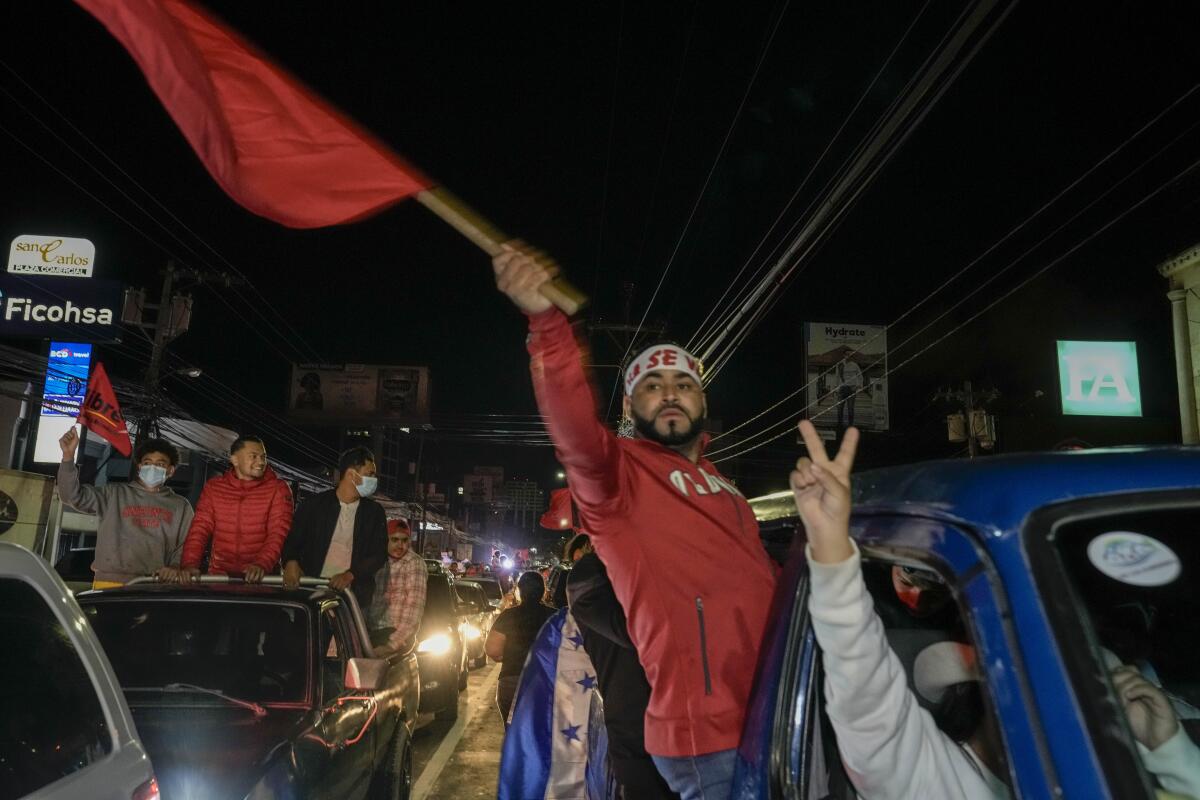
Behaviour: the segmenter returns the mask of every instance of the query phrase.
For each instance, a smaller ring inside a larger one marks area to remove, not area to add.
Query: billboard
[[[66,277],[31,277],[9,273],[0,273],[0,336],[83,341],[119,341],[121,335],[120,314],[123,298],[123,287],[120,282],[95,279],[82,280]]]
[[[34,448],[34,461],[38,463],[56,463],[62,461],[62,454],[57,440],[74,425],[82,402],[86,395],[93,345],[84,343],[51,341]]]
[[[1136,347],[1135,342],[1099,342],[1061,340],[1057,342],[1061,400],[1064,415],[1142,417],[1142,409]]]
[[[41,275],[90,278],[92,274],[95,261],[95,245],[87,239],[27,234],[22,234],[11,242],[6,272],[27,275]]]
[[[886,326],[847,323],[808,322],[804,325],[806,400],[806,416],[814,422],[818,430],[831,435],[852,425],[866,431],[885,431],[889,429]]]
[[[295,421],[317,424],[359,424],[376,423],[406,426],[428,424],[430,385],[427,367],[350,364],[293,364],[288,400],[288,416]]]

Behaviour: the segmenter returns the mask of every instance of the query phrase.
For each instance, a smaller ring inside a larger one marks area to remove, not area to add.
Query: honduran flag
[[[561,609],[544,624],[527,656],[502,749],[497,800],[609,800],[616,797],[616,784],[607,763],[607,740],[594,668],[583,647],[583,637],[567,609]]]

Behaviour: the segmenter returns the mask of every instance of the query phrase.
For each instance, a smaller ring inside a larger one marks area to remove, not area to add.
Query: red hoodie
[[[268,467],[262,479],[245,481],[238,479],[232,469],[206,483],[196,508],[195,514],[183,546],[181,567],[199,567],[210,538],[213,542],[209,565],[209,573],[241,573],[252,563],[271,573],[278,563],[283,543],[291,527],[293,515],[293,500],[289,487]]]
[[[583,368],[581,354],[565,315],[553,309],[530,317],[529,349],[535,392],[587,532],[608,569],[617,596],[626,612],[630,633],[652,689],[645,721],[646,751],[659,756],[694,756],[737,747],[777,575],[760,542],[756,520],[745,498],[704,458],[697,463],[653,441],[620,439],[600,423],[595,412],[595,399]]]

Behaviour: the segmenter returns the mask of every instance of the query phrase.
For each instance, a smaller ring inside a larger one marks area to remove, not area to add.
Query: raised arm
[[[837,457],[831,460],[811,423],[804,421],[800,429],[811,457],[801,459],[791,477],[791,486],[808,538],[807,554],[811,578],[809,606],[814,632],[823,652],[826,710],[834,730],[840,754],[859,795],[870,800],[913,800],[936,797],[987,798],[1008,796],[996,780],[991,786],[961,746],[943,733],[910,692],[904,668],[888,645],[884,630],[862,577],[859,551],[849,537],[850,503],[850,476],[858,439],[857,429],[848,429]]]
[[[555,445],[557,456],[566,469],[573,497],[582,507],[607,508],[620,501],[620,453],[614,434],[599,421],[596,411],[596,399],[584,369],[582,353],[566,317],[538,292],[539,288],[553,277],[552,271],[539,263],[537,254],[505,245],[506,250],[493,260],[498,288],[529,318],[528,350],[531,358],[531,371],[538,404]]]
[[[59,495],[64,504],[80,512],[90,514],[103,514],[107,498],[106,493],[91,486],[81,484],[78,469],[74,462],[80,437],[73,426],[58,440],[63,456],[58,469],[57,482]]]

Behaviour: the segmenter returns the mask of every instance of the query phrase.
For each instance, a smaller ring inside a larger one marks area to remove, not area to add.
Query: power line
[[[1200,160],[1196,160],[1166,181],[1063,253],[1043,266],[962,322],[900,363],[888,369],[883,378],[888,377],[965,327],[1089,243],[1182,178],[1200,166]],[[781,432],[760,443],[723,458],[712,458],[714,463],[734,458],[741,454],[754,450],[787,434],[790,429],[791,421],[786,419],[783,423],[776,423],[763,431],[748,438],[757,438],[770,432],[774,427],[786,423],[789,427]],[[833,407],[844,403],[866,390],[865,385],[856,390],[848,397],[835,403]],[[735,449],[745,441],[714,452],[713,456]],[[883,359],[879,359],[867,368],[875,367]]]
[[[1027,226],[1148,130],[1199,88],[1199,83],[1188,90],[1078,177],[954,274],[922,299],[902,313],[884,332],[896,326]],[[1076,219],[1189,133],[1200,123],[1193,123],[1147,159],[1062,224],[1044,236],[1034,245],[989,278],[983,286],[1001,275]],[[812,386],[815,381],[810,381],[753,417],[715,437],[714,441],[737,431],[769,413]],[[859,346],[851,355],[856,355],[879,339],[883,331]],[[965,298],[961,298],[933,321],[940,319],[978,291],[981,286]],[[893,350],[898,350],[930,326],[927,325]]]

